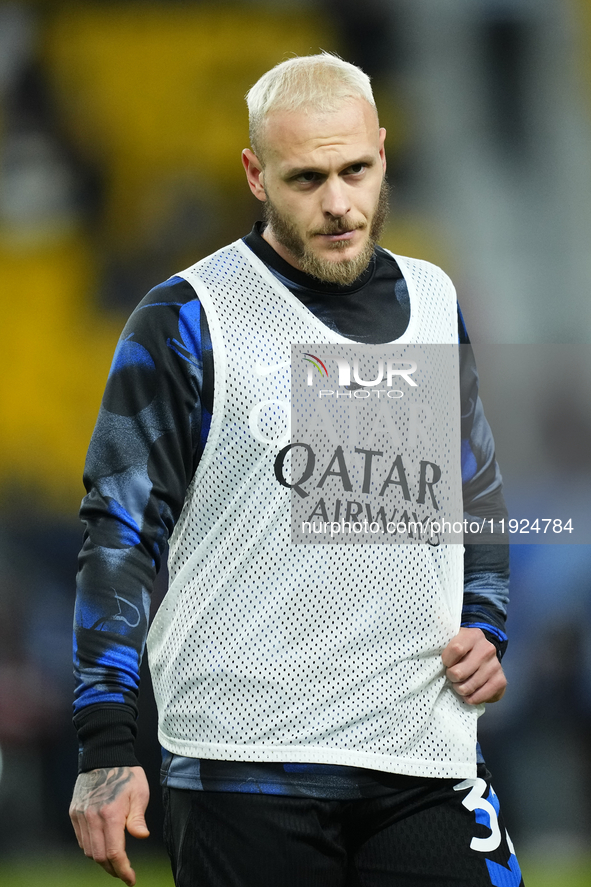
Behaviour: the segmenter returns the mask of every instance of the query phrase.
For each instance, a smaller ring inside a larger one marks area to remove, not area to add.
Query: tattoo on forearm
[[[121,792],[125,786],[134,776],[129,767],[119,767],[94,770],[80,775],[75,789],[73,801],[77,809],[86,809],[90,807],[100,807],[112,803]]]

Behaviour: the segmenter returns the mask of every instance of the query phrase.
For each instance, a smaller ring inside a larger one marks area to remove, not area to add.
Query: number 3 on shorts
[[[487,782],[481,778],[468,779],[454,786],[454,791],[463,791],[470,788],[470,791],[462,801],[463,806],[476,814],[476,821],[490,829],[491,835],[486,838],[473,837],[470,844],[471,849],[481,852],[486,853],[496,850],[501,842],[501,834],[498,822],[498,801],[495,807],[489,800],[482,797],[487,788]],[[496,796],[491,786],[489,796],[496,800]],[[482,810],[484,815],[477,813]]]

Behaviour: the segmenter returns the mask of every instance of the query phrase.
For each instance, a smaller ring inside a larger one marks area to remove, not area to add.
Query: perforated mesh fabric
[[[149,638],[149,655],[158,707],[160,741],[168,750],[183,755],[226,760],[292,761],[345,764],[427,777],[475,776],[476,710],[462,703],[446,683],[439,653],[459,628],[463,581],[463,553],[461,545],[303,546],[290,543],[290,491],[277,482],[273,465],[278,452],[289,440],[290,344],[349,342],[327,328],[272,276],[266,267],[239,240],[183,273],[203,303],[211,331],[215,365],[214,414],[206,447],[170,543],[170,587],[154,621]],[[449,279],[433,265],[397,257],[411,294],[411,321],[400,342],[457,342],[455,293]]]

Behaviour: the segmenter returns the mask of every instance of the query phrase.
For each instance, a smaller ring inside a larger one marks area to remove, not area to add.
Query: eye
[[[364,163],[358,163],[354,164],[345,170],[345,175],[359,175],[365,170],[367,165]]]
[[[306,171],[301,173],[294,177],[294,180],[299,183],[306,184],[310,184],[315,182],[319,180],[319,174],[313,171]]]

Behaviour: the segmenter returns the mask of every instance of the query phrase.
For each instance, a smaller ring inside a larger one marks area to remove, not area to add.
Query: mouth
[[[317,231],[314,236],[319,239],[328,244],[340,245],[341,244],[345,245],[354,239],[359,231],[361,226],[358,226],[354,228],[339,228],[331,230]]]
[[[318,235],[324,240],[328,242],[335,242],[333,243],[346,242],[352,240],[356,233],[357,229],[353,229],[342,232],[331,234],[326,234],[322,233]]]

